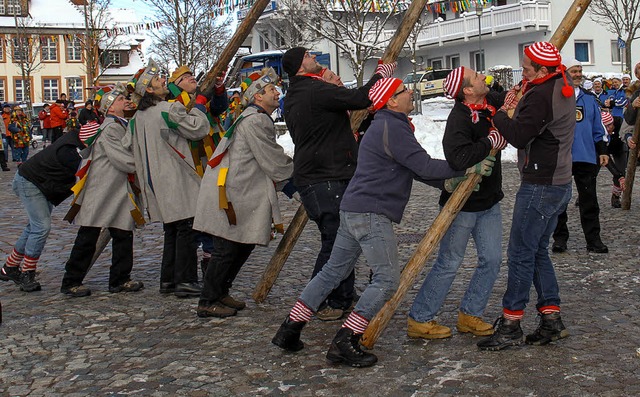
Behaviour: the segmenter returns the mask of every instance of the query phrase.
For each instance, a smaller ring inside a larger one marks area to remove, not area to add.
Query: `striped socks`
[[[32,258],[28,256],[25,255],[23,264],[22,269],[23,272],[31,271],[35,271],[37,266],[37,263],[39,258]]]
[[[511,310],[504,308],[503,309],[503,317],[508,320],[513,321],[518,321],[522,319],[524,315],[524,310]]]
[[[546,315],[560,312],[560,306],[550,305],[548,306],[544,306],[539,308],[538,310],[541,314]]]
[[[314,312],[309,308],[301,301],[297,300],[296,304],[294,306],[291,310],[289,316],[290,320],[294,322],[309,322]]]
[[[14,248],[11,253],[9,257],[6,260],[6,266],[9,267],[19,267],[25,255],[18,252]]]
[[[363,334],[368,326],[369,322],[367,319],[353,311],[352,311],[342,326],[342,328],[347,328],[353,331],[354,334]]]

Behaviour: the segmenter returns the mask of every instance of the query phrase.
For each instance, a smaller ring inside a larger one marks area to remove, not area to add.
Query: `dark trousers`
[[[311,279],[320,272],[330,257],[340,223],[339,209],[341,201],[349,181],[342,180],[340,181],[328,181],[310,185],[298,187],[302,202],[310,219],[316,223],[321,234],[321,249],[318,255]],[[333,308],[347,309],[352,305],[354,289],[355,274],[353,270],[328,297],[326,303]]]
[[[255,244],[245,244],[232,241],[219,237],[213,235],[213,251],[204,279],[204,283],[200,299],[200,305],[208,306],[212,304],[228,294],[234,280],[255,247]]]
[[[196,236],[197,232],[193,230],[193,217],[181,220],[163,224],[164,236],[164,244],[161,268],[161,283],[189,283],[198,281],[197,270],[197,247]]]
[[[587,245],[595,245],[601,243],[600,233],[599,208],[596,191],[597,186],[596,182],[598,173],[600,167],[595,164],[580,162],[575,162],[572,167],[572,171],[578,194],[578,198],[580,217],[582,227]],[[558,216],[558,223],[553,234],[554,241],[557,243],[566,243],[569,237],[569,231],[567,225],[567,214],[566,209]]]
[[[82,226],[78,231],[76,239],[69,258],[66,264],[64,276],[62,282],[62,288],[68,288],[81,285],[83,280],[90,268],[92,259],[96,250],[96,244],[100,234],[101,228],[97,227],[90,227]],[[110,234],[112,239],[112,264],[110,268],[109,281],[109,287],[116,287],[130,280],[130,275],[133,265],[133,232],[128,230],[124,230],[113,228],[108,228]]]
[[[57,127],[55,127],[51,129],[51,143],[55,142],[55,141],[63,135],[63,127],[61,126]]]

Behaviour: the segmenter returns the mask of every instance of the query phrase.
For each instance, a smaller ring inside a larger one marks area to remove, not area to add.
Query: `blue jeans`
[[[20,198],[28,217],[28,223],[15,244],[15,248],[17,252],[22,253],[31,258],[39,258],[44,247],[51,228],[51,214],[53,206],[46,198],[42,192],[32,183],[27,180],[17,172],[15,175],[12,186],[14,192]]]
[[[444,236],[440,244],[438,257],[416,297],[408,316],[419,322],[431,321],[436,315],[442,306],[464,257],[469,238],[473,236],[477,251],[478,264],[463,298],[460,304],[460,311],[469,315],[479,317],[483,314],[497,277],[502,259],[501,242],[502,231],[500,203],[497,203],[488,210],[477,212],[460,212]]]
[[[557,224],[558,215],[564,211],[571,198],[571,183],[557,186],[522,183],[516,197],[514,207],[510,239],[507,253],[508,257],[508,274],[507,289],[503,297],[503,307],[510,310],[524,310],[529,300],[529,294],[532,282],[538,295],[537,308],[551,305],[560,306],[559,289],[554,269],[548,251],[549,239]]]
[[[29,148],[30,147],[27,146],[23,147],[16,147],[12,150],[14,150],[14,158],[16,158],[18,162],[23,162],[27,161],[27,159],[29,152]]]
[[[365,290],[354,308],[354,312],[369,320],[377,313],[398,288],[400,273],[398,262],[397,240],[393,229],[392,222],[385,216],[372,213],[357,213],[340,211],[340,225],[330,258],[323,268],[306,286],[299,299],[315,312],[330,293],[335,288],[352,273],[360,253],[363,253],[373,273],[372,281]]]

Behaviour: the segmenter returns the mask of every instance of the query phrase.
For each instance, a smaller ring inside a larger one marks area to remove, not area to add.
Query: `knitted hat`
[[[402,84],[402,80],[395,78],[383,78],[378,80],[369,91],[369,99],[371,100],[374,111],[378,110],[385,106],[387,102],[393,95],[396,89]]]
[[[450,72],[445,79],[443,83],[444,92],[446,97],[450,99],[455,99],[458,95],[463,83],[465,70],[464,66],[460,66]]]
[[[81,126],[79,133],[79,138],[84,144],[88,146],[92,143],[93,139],[92,139],[98,132],[100,125],[94,120],[92,120]]]
[[[290,76],[295,76],[301,66],[304,56],[308,50],[303,47],[294,47],[285,52],[282,58],[282,66],[284,71]]]
[[[614,123],[614,119],[610,112],[601,112],[601,116],[603,124],[606,126],[610,124]]]
[[[125,95],[126,97],[127,91],[126,86],[122,83],[117,83],[115,88],[104,94],[101,98],[100,103],[100,107],[99,109],[102,113],[107,114],[109,109],[115,101],[119,95]]]
[[[574,58],[572,58],[565,62],[564,63],[564,64],[567,70],[575,66],[582,66],[582,63]]]
[[[270,84],[275,84],[278,80],[278,76],[273,68],[267,68],[263,69],[262,74],[254,73],[240,85],[249,86],[245,89],[244,89],[241,97],[241,101],[242,105],[246,107],[250,103],[251,103],[256,93],[260,92]],[[250,82],[246,81],[249,79],[253,80]],[[255,79],[251,78],[255,76]]]
[[[559,66],[562,60],[561,56],[556,46],[548,42],[536,42],[531,45],[525,48],[524,52],[531,60],[540,65],[545,66]]]
[[[631,79],[631,76],[628,74],[624,74],[623,73],[622,78],[626,78]]]
[[[193,75],[193,73],[188,66],[184,65],[178,67],[171,75],[168,80],[168,83],[173,83],[184,74],[188,73]]]

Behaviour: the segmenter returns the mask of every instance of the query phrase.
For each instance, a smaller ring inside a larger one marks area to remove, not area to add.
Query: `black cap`
[[[290,76],[295,76],[299,69],[302,63],[304,56],[307,51],[307,49],[303,47],[295,47],[286,51],[282,59],[282,66],[284,71]]]

